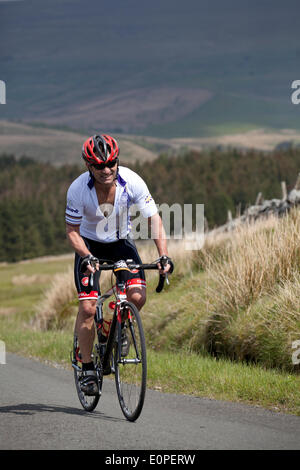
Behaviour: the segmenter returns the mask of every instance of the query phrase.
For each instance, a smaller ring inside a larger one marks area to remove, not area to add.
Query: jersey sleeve
[[[83,213],[83,205],[81,199],[81,192],[74,183],[69,187],[67,194],[67,200],[65,216],[65,220],[67,224],[77,226],[81,224]]]
[[[157,213],[157,208],[155,202],[152,197],[146,184],[142,178],[135,173],[135,178],[133,190],[133,203],[136,204],[142,215],[146,218],[150,217]]]

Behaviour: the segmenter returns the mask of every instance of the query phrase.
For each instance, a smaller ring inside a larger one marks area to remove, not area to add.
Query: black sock
[[[88,362],[90,363],[82,363],[82,369],[83,371],[94,370],[94,363],[92,362]]]

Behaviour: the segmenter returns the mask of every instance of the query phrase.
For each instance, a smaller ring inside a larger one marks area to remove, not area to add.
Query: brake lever
[[[90,275],[90,279],[89,283],[92,288],[94,284],[94,274],[92,271]],[[92,266],[95,270],[96,268],[96,263],[92,262],[91,261],[90,266]]]
[[[169,285],[168,274],[166,273],[162,273],[164,274],[160,274],[159,281],[159,283],[156,289],[157,294],[158,293],[162,291],[164,286],[165,280],[168,286]],[[163,256],[158,260],[160,263],[163,270],[167,263],[167,257]]]
[[[165,256],[163,256],[160,261],[161,263],[162,268],[164,269],[168,262],[168,258]],[[167,284],[167,285],[171,284],[169,282],[168,276],[168,273],[165,273],[161,275],[165,276],[164,277]]]

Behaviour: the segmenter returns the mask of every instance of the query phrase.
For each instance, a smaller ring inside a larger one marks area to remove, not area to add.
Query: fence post
[[[236,207],[236,218],[240,218],[241,216],[241,212],[242,206],[241,201]]]
[[[295,185],[294,189],[296,190],[300,190],[300,173],[298,173],[298,175]]]
[[[286,182],[284,181],[281,182],[282,194],[282,199],[284,202],[287,198],[287,191]]]
[[[263,193],[259,192],[256,199],[255,205],[260,205],[262,201],[262,194]]]

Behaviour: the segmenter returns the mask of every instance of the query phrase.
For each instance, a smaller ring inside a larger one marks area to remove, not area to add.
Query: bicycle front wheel
[[[139,312],[135,305],[127,301],[122,307],[122,319],[123,327],[122,332],[126,334],[127,338],[127,346],[122,345],[120,334],[114,350],[115,379],[118,398],[124,416],[130,421],[135,421],[139,416],[142,410],[144,402],[146,390],[147,366],[145,338]]]

